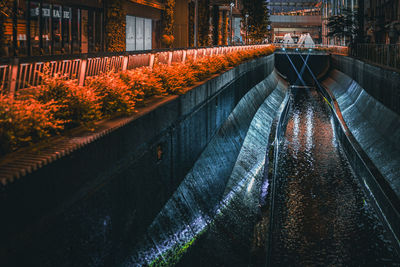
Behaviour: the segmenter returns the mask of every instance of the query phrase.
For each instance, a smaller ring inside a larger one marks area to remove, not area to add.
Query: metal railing
[[[350,55],[354,57],[362,60],[398,70],[400,70],[400,45],[376,44],[356,44],[351,48]]]
[[[303,45],[299,46],[296,44],[291,44],[275,43],[274,45],[281,48],[285,48],[289,50],[296,50],[296,49],[300,51],[311,49],[324,52],[331,54],[348,56],[349,54],[349,48],[346,46],[326,45],[317,44],[315,45]]]
[[[226,54],[230,52],[264,47],[269,45],[242,45],[238,46],[227,46],[207,47],[183,49],[170,49],[146,51],[141,51],[114,53],[85,54],[79,55],[70,55],[48,56],[34,57],[12,58],[0,59],[0,94],[9,94],[13,95],[19,90],[40,84],[42,79],[40,74],[46,66],[47,72],[52,75],[58,74],[63,76],[67,79],[73,79],[77,80],[79,85],[84,85],[86,77],[94,76],[109,71],[122,71],[144,66],[153,67],[154,63],[157,62],[170,65],[175,62],[184,62],[189,59],[194,60],[208,56]]]

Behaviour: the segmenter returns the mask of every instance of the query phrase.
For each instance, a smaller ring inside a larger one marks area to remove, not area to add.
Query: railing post
[[[185,63],[187,55],[187,50],[183,50],[182,53],[183,53],[182,56],[182,63]]]
[[[149,63],[149,67],[152,69],[154,66],[155,59],[155,55],[156,54],[152,53],[150,55]]]
[[[84,58],[82,58],[82,60],[78,77],[78,84],[79,86],[83,86],[85,81],[86,75],[87,63],[88,61],[87,56],[84,56]]]
[[[127,69],[129,57],[128,55],[124,55],[123,57],[122,70],[122,71],[126,71]]]
[[[19,59],[17,58],[13,58],[11,62],[10,68],[9,79],[9,96],[11,96],[13,98],[15,94],[17,82],[18,73],[19,65]]]
[[[196,49],[194,50],[193,61],[195,62],[197,58],[198,49]]]
[[[168,53],[168,66],[171,66],[172,65],[173,53],[174,52],[170,51]]]

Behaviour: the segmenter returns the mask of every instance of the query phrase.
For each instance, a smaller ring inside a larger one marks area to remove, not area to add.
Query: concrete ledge
[[[17,164],[8,163],[14,169],[33,164],[37,166],[20,174],[23,179],[13,178],[0,187],[0,205],[3,215],[0,224],[0,256],[4,264],[8,266],[36,265],[41,266],[79,266],[102,265],[115,266],[129,247],[137,242],[138,237],[147,227],[180,183],[187,172],[236,105],[247,91],[271,73],[274,67],[274,55],[244,63],[192,89],[188,94],[178,97],[172,97],[161,101],[156,108],[147,110],[140,116],[103,122],[98,132],[72,136],[62,140],[54,140],[56,147],[46,148],[42,155],[33,151],[30,158]]]

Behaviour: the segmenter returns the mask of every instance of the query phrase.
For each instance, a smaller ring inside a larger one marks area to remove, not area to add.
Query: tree
[[[163,22],[164,28],[163,32],[162,41],[167,47],[171,48],[174,40],[173,29],[174,22],[174,18],[175,0],[167,0],[165,4],[165,10],[163,13]]]
[[[245,25],[248,27],[248,38],[253,42],[259,43],[264,41],[268,37],[270,33],[269,28],[270,23],[269,18],[269,14],[266,1],[264,0],[243,0],[243,5],[244,7],[242,11],[242,15],[244,18],[247,13],[249,16],[247,20],[248,24],[249,25]]]
[[[210,23],[209,25],[210,17],[210,11],[209,4],[210,6],[209,0],[202,0],[204,1],[199,1],[199,6],[198,27],[198,37],[199,35],[198,41],[200,46],[209,46],[210,44],[210,35],[209,37],[210,31]]]
[[[343,9],[341,13],[337,15],[334,15],[328,18],[327,26],[329,30],[327,37],[338,37],[344,40],[347,36],[352,44],[359,33],[358,21],[358,17],[357,12],[350,9]]]
[[[7,39],[5,35],[5,26],[7,18],[13,17],[12,16],[12,12],[13,2],[10,0],[0,0],[0,55],[3,56],[3,55],[7,56],[8,54],[8,47],[9,45]]]
[[[118,52],[125,51],[126,47],[126,13],[123,8],[122,0],[109,0],[107,3],[107,12],[106,37],[107,47],[108,51],[113,52]]]

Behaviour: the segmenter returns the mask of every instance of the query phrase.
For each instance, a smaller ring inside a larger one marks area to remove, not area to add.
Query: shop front
[[[0,52],[2,56],[27,56],[44,55],[75,54],[104,51],[104,31],[102,26],[104,23],[104,9],[100,3],[90,6],[85,6],[77,5],[73,2],[63,1],[59,3],[48,3],[44,1],[37,1],[19,0],[11,3],[8,14],[3,14],[2,23],[2,36],[1,44],[2,48]]]

